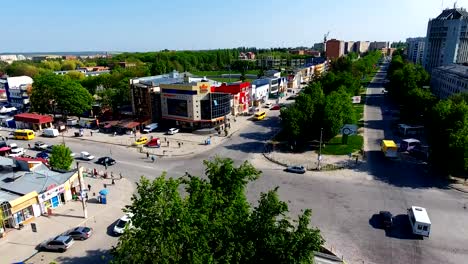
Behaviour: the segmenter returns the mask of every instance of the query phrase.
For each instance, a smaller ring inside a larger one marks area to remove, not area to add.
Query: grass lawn
[[[353,153],[362,149],[363,145],[363,137],[360,135],[353,135],[348,137],[348,144],[346,145],[341,144],[341,139],[342,141],[341,135],[337,136],[332,139],[327,143],[326,143],[324,148],[322,148],[322,154],[337,155],[346,155],[350,153]]]

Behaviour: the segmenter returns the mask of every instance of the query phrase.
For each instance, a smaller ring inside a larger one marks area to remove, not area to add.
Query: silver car
[[[303,174],[306,172],[306,168],[305,170],[304,166],[300,165],[295,165],[297,166],[290,166],[286,168],[286,171],[289,172]]]
[[[72,237],[75,240],[83,240],[87,239],[92,235],[93,231],[93,229],[89,227],[77,227],[69,231],[67,235]]]
[[[40,247],[41,250],[51,250],[61,252],[65,252],[68,248],[72,246],[74,242],[73,238],[70,236],[65,235],[61,235],[56,237],[41,244]]]

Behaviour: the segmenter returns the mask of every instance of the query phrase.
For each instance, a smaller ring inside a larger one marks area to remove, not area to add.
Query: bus
[[[34,131],[26,129],[24,130],[16,130],[14,133],[14,139],[21,140],[31,140],[35,138],[35,134]]]
[[[255,120],[261,120],[265,118],[266,117],[266,113],[265,111],[262,111],[255,113],[255,117],[254,115]]]
[[[431,222],[427,213],[426,209],[421,207],[415,206],[410,207],[412,208],[408,208],[408,215],[410,223],[412,227],[412,230],[413,234],[429,237],[431,225]]]

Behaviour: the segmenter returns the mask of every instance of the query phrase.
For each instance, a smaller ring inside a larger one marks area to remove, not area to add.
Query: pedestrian
[[[149,152],[146,152],[146,156],[148,160],[149,157]]]
[[[156,162],[155,161],[155,157],[153,156],[151,156],[152,163]]]
[[[98,169],[94,168],[94,176],[97,177],[97,173],[98,175],[97,171],[97,170]]]
[[[168,140],[167,142],[167,147],[169,147],[169,143],[170,144]]]
[[[179,149],[181,147],[181,143],[179,141],[178,143]]]
[[[164,141],[167,142],[167,138],[165,137],[164,136]]]
[[[121,173],[119,173],[120,179],[124,178],[123,177]]]
[[[28,143],[28,148],[31,149],[31,145],[29,144]]]
[[[104,163],[105,169],[106,171],[107,169],[107,163]]]
[[[93,136],[93,131],[90,131],[90,135]]]
[[[91,185],[89,184],[86,186],[88,187],[88,191],[91,191]]]
[[[111,179],[114,179],[114,176],[112,170],[111,173]]]
[[[86,201],[87,202],[89,197],[87,191],[85,195]]]
[[[356,155],[355,162],[356,166],[358,163],[358,156]]]

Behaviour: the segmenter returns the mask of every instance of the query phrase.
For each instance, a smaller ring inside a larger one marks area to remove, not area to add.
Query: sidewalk
[[[466,193],[468,194],[468,181],[466,181],[463,179],[454,177],[450,177],[450,179],[448,179],[452,182],[449,185],[449,187],[456,190],[461,192]]]
[[[98,236],[106,233],[108,226],[110,225],[123,215],[122,208],[126,205],[130,203],[130,199],[134,189],[133,185],[128,179],[117,180],[115,185],[110,184],[112,180],[104,180],[84,177],[85,185],[90,184],[91,190],[89,200],[87,204],[88,218],[83,219],[82,201],[70,201],[54,210],[52,216],[41,216],[36,218],[31,222],[36,223],[37,228],[37,232],[32,232],[31,224],[26,224],[22,230],[18,230],[14,229],[8,232],[4,238],[0,239],[0,254],[2,263],[10,263],[22,261],[29,258],[37,252],[36,246],[42,242],[66,231],[73,227],[80,226],[86,226],[91,227],[95,230],[93,236]],[[99,204],[94,201],[93,193],[97,193],[102,189],[104,183],[108,184],[107,187],[109,191],[107,204]],[[41,261],[44,257],[42,252],[30,258],[27,263],[50,263]],[[53,257],[59,257],[62,255],[58,254]]]

